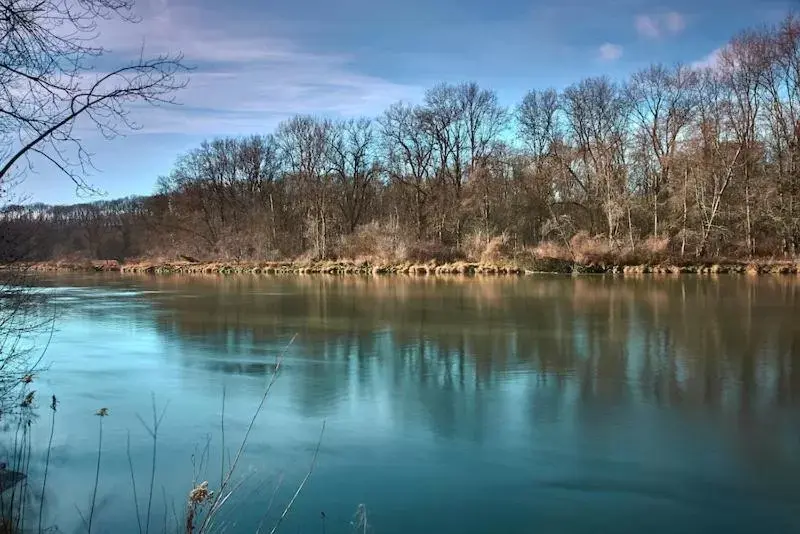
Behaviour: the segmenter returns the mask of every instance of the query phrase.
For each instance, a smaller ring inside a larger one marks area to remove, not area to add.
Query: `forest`
[[[420,103],[398,102],[377,117],[340,119],[295,115],[264,135],[211,139],[179,157],[169,175],[158,177],[154,195],[63,206],[37,204],[4,206],[0,219],[7,257],[41,260],[65,258],[117,259],[190,257],[195,259],[252,260],[357,258],[387,261],[503,257],[528,252],[546,256],[633,258],[791,258],[800,253],[800,17],[790,16],[774,26],[747,30],[737,35],[705,65],[652,65],[620,81],[605,77],[585,78],[563,89],[531,89],[515,107],[502,107],[495,92],[474,83],[443,83],[428,89]]]

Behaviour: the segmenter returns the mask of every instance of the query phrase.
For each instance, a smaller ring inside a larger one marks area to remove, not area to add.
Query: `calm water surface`
[[[92,412],[107,406],[96,521],[98,532],[138,532],[126,448],[128,434],[140,505],[150,478],[151,441],[136,415],[151,419],[151,394],[166,412],[159,434],[152,531],[174,530],[174,517],[182,514],[195,471],[214,488],[219,485],[221,450],[233,456],[283,347],[296,332],[280,376],[251,435],[235,481],[242,482],[222,517],[229,531],[253,532],[262,520],[271,525],[309,468],[324,420],[326,425],[315,471],[280,532],[350,533],[357,506],[364,504],[371,533],[692,532],[798,532],[800,518],[800,280],[792,278],[711,278],[638,279],[543,277],[488,279],[451,279],[295,277],[178,277],[64,276],[45,281],[57,304],[57,328],[46,355],[50,368],[36,384],[41,402],[32,480],[36,485],[50,426],[46,400],[52,392],[60,399],[45,506],[50,523],[69,533],[81,527],[76,507],[87,511],[94,479],[99,420]],[[225,400],[224,449],[221,428],[223,396]]]

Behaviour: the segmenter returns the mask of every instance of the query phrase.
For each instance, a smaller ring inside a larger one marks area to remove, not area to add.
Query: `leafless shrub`
[[[616,252],[614,248],[609,244],[608,239],[604,236],[598,236],[592,237],[585,231],[580,231],[570,239],[570,245],[575,255],[575,261],[582,264],[613,264],[615,260]]]
[[[498,235],[490,235],[480,230],[469,235],[466,240],[463,248],[467,259],[474,261],[487,262],[494,262],[502,259],[512,257],[513,251],[510,246],[510,237],[508,233],[504,232]]]
[[[536,246],[531,248],[530,251],[535,257],[542,258],[551,258],[568,261],[573,260],[572,254],[566,246],[552,241],[544,241]]]
[[[405,261],[407,254],[407,245],[400,233],[400,229],[395,225],[385,225],[376,221],[359,227],[353,234],[342,237],[337,252],[339,257],[356,260],[361,259],[366,259],[372,262],[390,262]]]
[[[433,261],[439,263],[449,263],[465,259],[463,253],[455,248],[444,245],[435,241],[427,241],[423,242],[417,242],[409,245],[406,257],[407,261],[424,262]]]

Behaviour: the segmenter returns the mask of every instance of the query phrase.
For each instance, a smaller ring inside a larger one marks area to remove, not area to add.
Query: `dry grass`
[[[632,249],[630,245],[617,242],[610,243],[605,236],[590,236],[586,231],[580,231],[570,239],[569,245],[548,241],[541,243],[528,251],[538,258],[549,258],[574,262],[581,265],[628,266],[643,264],[647,265],[665,262],[669,256],[670,239],[666,237],[650,237],[643,241],[634,244]]]
[[[464,253],[469,260],[485,263],[496,262],[510,257],[514,254],[510,246],[510,237],[508,233],[504,232],[499,235],[491,235],[481,231],[477,231],[466,238],[464,246]]]
[[[398,227],[390,225],[382,225],[378,223],[371,223],[360,227],[351,235],[343,237],[336,251],[336,258],[360,265],[397,265],[405,263],[431,263],[442,264],[464,259],[464,255],[458,250],[441,244],[435,241],[416,241],[403,235]]]
[[[407,259],[408,245],[400,235],[399,230],[388,225],[384,225],[374,222],[360,227],[351,235],[342,237],[336,255],[341,258],[347,258],[355,260],[368,261],[372,263],[403,261]]]
[[[588,265],[596,264],[603,265],[607,265],[616,264],[624,251],[611,242],[604,236],[590,236],[586,231],[580,231],[570,241],[570,245],[575,256],[574,260],[579,264]]]
[[[658,256],[660,255],[667,256],[671,242],[669,236],[650,236],[641,243],[642,249],[652,254]]]
[[[625,239],[610,243],[604,235],[592,236],[585,231],[576,233],[568,242],[545,241],[523,250],[512,250],[510,236],[506,233],[495,235],[478,232],[470,234],[460,250],[434,241],[416,242],[401,235],[396,227],[372,223],[361,227],[353,234],[340,242],[332,259],[317,259],[310,252],[290,260],[215,260],[199,261],[192,258],[144,258],[121,264],[115,261],[93,260],[45,262],[25,265],[30,269],[40,271],[120,271],[124,273],[225,275],[230,274],[274,275],[279,274],[373,274],[407,274],[422,275],[445,274],[513,274],[526,271],[545,272],[640,273],[661,272],[704,272],[714,264],[721,265],[714,270],[721,272],[797,273],[797,260],[766,258],[751,260],[721,257],[673,256],[681,242],[676,238],[671,240],[668,236],[650,237],[630,245]]]
[[[573,259],[570,250],[562,244],[550,241],[544,241],[534,247],[528,249],[528,252],[535,257],[542,258],[550,258],[568,261]]]
[[[418,242],[413,244],[408,248],[406,260],[409,261],[432,263],[438,264],[449,263],[465,259],[463,253],[452,247],[445,246],[440,243],[432,241],[426,242]]]
[[[568,244],[550,241],[543,242],[530,250],[534,256],[540,258],[550,258],[568,261],[572,261],[583,264],[594,262],[609,255],[612,251],[607,240],[601,236],[591,237],[586,231],[580,231],[570,239]]]

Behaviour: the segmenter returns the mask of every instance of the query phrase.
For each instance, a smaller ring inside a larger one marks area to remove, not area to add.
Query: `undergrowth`
[[[236,500],[245,480],[237,470],[250,435],[280,374],[286,353],[295,340],[295,335],[276,358],[275,367],[232,457],[225,447],[225,393],[223,389],[220,431],[222,440],[219,479],[213,482],[207,475],[210,458],[210,435],[203,449],[191,456],[193,479],[186,491],[185,505],[180,513],[174,505],[170,519],[167,512],[167,496],[163,494],[164,506],[163,524],[155,524],[154,499],[158,500],[156,482],[158,466],[159,434],[169,403],[159,408],[154,393],[151,398],[151,414],[148,421],[137,414],[137,419],[149,436],[151,443],[150,463],[145,467],[135,465],[131,452],[130,431],[127,437],[126,450],[135,518],[132,522],[139,534],[155,532],[174,532],[180,534],[201,534],[228,530],[232,527],[220,515]],[[26,375],[22,381],[19,405],[11,423],[5,419],[10,442],[5,455],[9,462],[0,464],[0,534],[30,532],[59,532],[58,525],[45,525],[44,510],[59,401],[54,395],[49,401],[49,434],[40,486],[32,489],[29,478],[32,450],[31,429],[36,417],[36,393],[31,387],[33,375]],[[307,471],[292,493],[288,501],[268,523],[282,480],[277,483],[268,501],[256,531],[272,534],[278,532],[314,472],[325,431],[324,421]],[[104,443],[103,430],[104,420],[112,415],[110,408],[102,407],[97,410],[97,449],[91,496],[85,510],[75,504],[75,510],[86,533],[98,532],[98,489],[101,484]],[[367,533],[366,507],[360,505],[351,525],[354,532]],[[326,529],[326,517],[322,514],[322,532]]]

